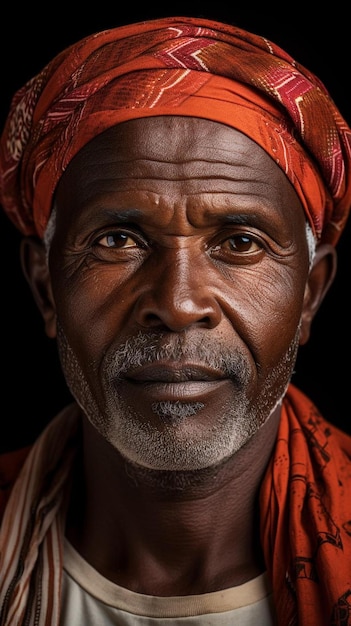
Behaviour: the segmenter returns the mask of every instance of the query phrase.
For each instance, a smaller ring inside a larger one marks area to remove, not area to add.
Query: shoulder
[[[25,460],[31,448],[31,444],[26,447],[16,450],[0,454],[0,519],[1,521],[5,507],[13,486]]]

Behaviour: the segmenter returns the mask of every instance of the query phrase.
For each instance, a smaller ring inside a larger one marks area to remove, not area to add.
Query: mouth
[[[175,401],[179,402],[199,401],[203,400],[208,393],[218,391],[218,388],[228,382],[228,378],[222,372],[203,366],[191,364],[163,364],[154,362],[143,366],[127,373],[123,379],[124,383],[132,387],[139,393],[145,393],[151,401]]]

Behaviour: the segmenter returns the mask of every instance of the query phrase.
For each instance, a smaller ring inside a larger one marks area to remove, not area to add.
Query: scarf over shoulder
[[[351,437],[325,421],[304,394],[291,385],[284,400],[276,446],[262,483],[260,495],[261,540],[272,587],[279,626],[351,626]],[[8,501],[0,531],[0,626],[59,626],[63,557],[63,541],[66,507],[73,472],[72,468],[79,445],[79,408],[73,404],[61,412],[48,426],[30,451]]]

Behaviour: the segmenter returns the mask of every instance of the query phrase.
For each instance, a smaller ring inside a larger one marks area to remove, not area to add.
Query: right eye
[[[102,236],[97,240],[96,239],[95,245],[99,245],[103,247],[115,249],[123,249],[135,247],[144,247],[136,236],[129,233],[130,232],[124,231],[115,230],[107,233]]]

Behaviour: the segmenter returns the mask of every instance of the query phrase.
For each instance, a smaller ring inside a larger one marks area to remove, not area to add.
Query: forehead
[[[280,220],[295,221],[297,212],[305,220],[299,199],[291,184],[280,168],[266,152],[251,139],[233,128],[220,123],[198,118],[178,116],[158,116],[132,120],[118,125],[97,136],[82,149],[69,165],[58,186],[57,198],[64,197],[63,205],[74,203],[75,211],[88,210],[90,205],[95,212],[98,205],[114,208],[121,202],[123,209],[152,209],[156,206],[166,208],[185,205],[187,209],[211,213],[231,211],[237,206],[239,211],[249,209],[254,212],[273,210]],[[158,220],[162,220],[163,213],[158,212]]]
[[[196,159],[214,164],[219,161],[228,164],[243,164],[247,161],[262,161],[268,167],[280,169],[266,152],[253,140],[241,132],[230,126],[217,122],[201,118],[165,115],[152,117],[138,118],[121,123],[99,134],[92,140],[79,152],[74,161],[97,161],[103,154],[105,159],[110,155],[114,161],[120,157],[121,162],[126,156],[140,159],[144,158],[158,161],[174,163],[182,162],[186,163]]]

